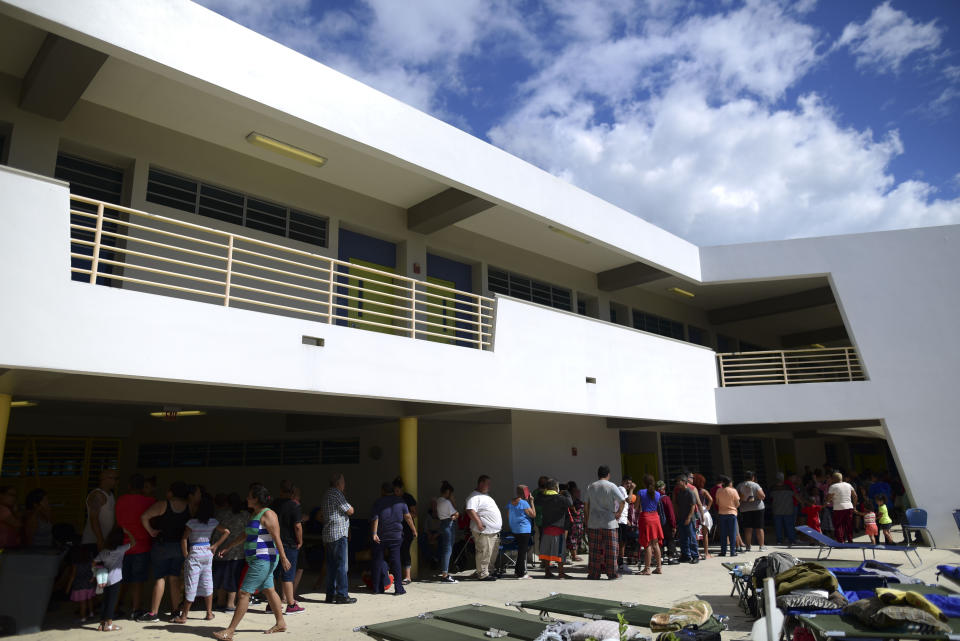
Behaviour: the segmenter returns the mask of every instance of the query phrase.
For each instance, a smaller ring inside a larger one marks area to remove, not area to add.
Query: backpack
[[[690,625],[679,630],[666,632],[662,633],[657,637],[657,641],[721,641],[720,632],[716,630],[708,630],[695,625]]]
[[[666,533],[667,519],[666,514],[662,502],[662,497],[661,500],[657,502],[657,510],[659,517],[660,523],[662,528]]]
[[[792,568],[798,564],[800,560],[785,552],[774,552],[756,559],[751,574],[751,581],[754,586],[762,586],[764,578],[772,578],[785,571]]]

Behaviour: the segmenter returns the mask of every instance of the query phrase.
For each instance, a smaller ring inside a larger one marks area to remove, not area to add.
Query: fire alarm
[[[573,456],[577,456],[578,454],[578,450],[576,447],[572,447],[571,450],[571,455]]]
[[[415,262],[414,264],[413,262],[413,273],[415,274],[419,274],[421,273],[421,269],[420,264]]]

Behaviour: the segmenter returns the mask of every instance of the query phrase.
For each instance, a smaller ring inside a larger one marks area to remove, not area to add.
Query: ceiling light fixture
[[[157,418],[176,418],[188,416],[201,416],[206,415],[206,411],[196,410],[171,410],[167,411],[151,412],[149,416]]]
[[[251,132],[246,137],[247,142],[293,159],[310,164],[317,167],[323,166],[327,161],[325,157],[256,132]]]
[[[825,349],[825,345],[818,343],[814,343],[810,345],[811,348],[818,349]]]
[[[684,289],[677,287],[671,287],[666,290],[672,293],[691,298],[695,297],[694,293]]]
[[[34,401],[28,401],[24,400],[22,401],[13,401],[9,404],[11,408],[18,407],[33,407],[39,404]]]
[[[590,241],[575,234],[566,230],[550,225],[547,227],[552,231],[573,240],[586,244],[590,244]]]

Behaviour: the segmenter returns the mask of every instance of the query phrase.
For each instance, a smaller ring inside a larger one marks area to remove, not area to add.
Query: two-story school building
[[[960,543],[950,512],[960,505],[947,480],[957,466],[960,372],[960,226],[715,247],[698,247],[510,155],[186,0],[116,4],[107,0],[0,0],[0,431],[3,447],[0,483],[48,489],[61,518],[80,520],[83,496],[104,463],[226,491],[292,477],[303,489],[305,506],[315,505],[331,471],[341,470],[362,515],[381,482],[399,473],[423,500],[448,479],[463,498],[481,473],[490,474],[498,502],[542,474],[587,484],[600,463],[637,475],[649,470],[662,478],[686,466],[711,476],[754,469],[768,482],[776,472],[824,464],[901,473],[912,504],[926,508],[939,545]]]

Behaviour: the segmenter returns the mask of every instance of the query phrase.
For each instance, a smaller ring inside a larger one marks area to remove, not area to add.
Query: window
[[[338,441],[286,441],[212,442],[144,443],[139,446],[138,457],[138,468],[178,468],[256,466],[302,465],[359,463],[359,439]]]
[[[533,280],[526,277],[490,267],[488,271],[488,287],[491,292],[502,294],[567,311],[572,311],[572,295],[571,290]]]
[[[10,126],[0,122],[0,164],[4,165],[8,163],[8,151],[10,136]]]
[[[125,172],[121,169],[68,154],[60,153],[57,157],[54,177],[69,183],[70,194],[76,195],[120,205],[122,198]],[[71,228],[71,239],[76,242],[71,242],[71,253],[92,257],[92,246],[83,243],[93,241],[95,237],[95,219],[86,216],[71,214],[71,224],[89,229]],[[91,269],[91,258],[71,257],[71,269]],[[70,208],[81,211],[95,213],[97,207],[84,203],[72,203]],[[102,234],[100,243],[105,246],[115,246],[116,238],[109,234]],[[113,274],[113,265],[101,262],[98,266],[98,273]],[[114,251],[101,250],[100,258],[110,260],[120,260]],[[71,279],[78,281],[89,282],[91,277],[87,274],[71,272]],[[103,227],[104,231],[117,233],[117,223],[105,221]],[[110,279],[98,276],[97,284],[111,285]]]
[[[694,436],[671,434],[661,434],[661,441],[664,470],[668,487],[672,487],[673,481],[681,471],[700,472],[710,481],[714,478],[714,473],[712,461],[712,454],[710,438],[706,436]]]
[[[333,464],[355,464],[359,463],[359,440],[345,440],[343,441],[322,441],[322,456],[321,463],[326,465]]]
[[[709,335],[707,331],[688,324],[687,329],[688,342],[703,346],[709,346]]]
[[[735,485],[745,480],[744,472],[753,471],[756,475],[758,482],[762,485],[767,479],[763,451],[763,441],[759,439],[731,438],[729,444],[732,472]]]
[[[207,184],[151,167],[148,178],[146,201],[237,225],[323,247],[327,246],[328,223],[327,219],[241,193]]]
[[[721,353],[730,353],[738,351],[737,343],[737,339],[720,334],[717,334],[717,351]]]
[[[684,338],[684,327],[683,323],[656,316],[639,310],[633,310],[632,318],[634,328],[656,334],[681,340]]]
[[[764,351],[765,349],[764,347],[744,341],[740,341],[740,351],[743,352],[760,351]]]
[[[586,301],[578,299],[577,304],[577,313],[580,315],[587,316],[587,308]]]

